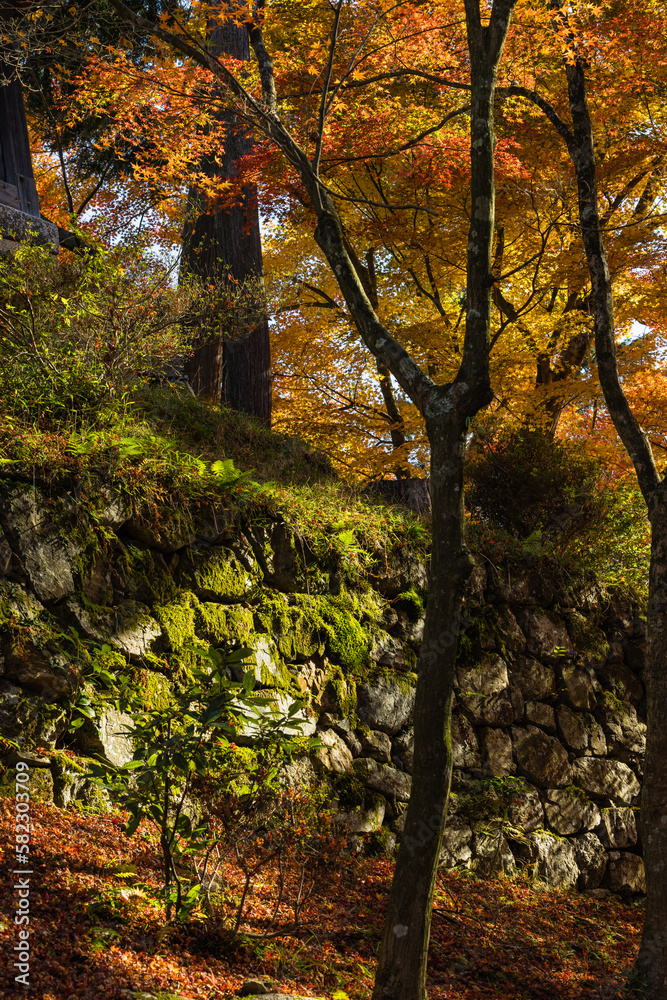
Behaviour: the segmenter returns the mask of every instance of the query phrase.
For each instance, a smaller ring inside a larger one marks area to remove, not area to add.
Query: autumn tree
[[[462,588],[473,566],[465,542],[465,521],[462,498],[465,443],[469,421],[491,398],[489,378],[489,340],[491,309],[491,257],[494,223],[494,94],[498,67],[515,0],[495,0],[489,16],[484,19],[478,0],[464,0],[470,80],[470,117],[471,221],[466,263],[467,303],[465,335],[459,369],[453,382],[441,385],[428,376],[379,319],[348,247],[335,200],[320,174],[323,139],[341,76],[349,75],[353,68],[337,63],[337,46],[347,18],[359,19],[364,11],[345,7],[340,0],[331,15],[330,37],[314,123],[310,125],[310,154],[295,140],[279,111],[272,59],[265,47],[261,22],[253,17],[250,34],[261,87],[261,99],[254,97],[241,80],[207,45],[136,17],[121,0],[112,0],[112,6],[139,30],[147,30],[210,71],[230,95],[236,110],[274,143],[297,176],[316,221],[314,240],[331,267],[355,327],[370,352],[390,371],[424,417],[430,444],[432,497],[434,510],[431,576],[415,703],[415,757],[412,792],[388,908],[374,991],[376,1000],[424,1000],[432,898],[451,780],[452,758],[450,723],[458,626]],[[372,4],[365,15],[373,25],[382,24],[386,12]]]
[[[589,273],[597,368],[604,399],[617,432],[632,461],[651,522],[651,554],[644,681],[646,691],[647,735],[640,817],[647,890],[645,922],[640,950],[635,967],[635,983],[643,994],[647,987],[653,1000],[667,999],[667,885],[663,876],[667,859],[667,631],[667,481],[658,471],[650,442],[628,401],[618,369],[615,334],[613,282],[605,246],[605,215],[600,211],[595,131],[587,91],[587,74],[601,47],[606,57],[621,40],[601,9],[588,10],[564,7],[558,3],[551,5],[552,26],[563,50],[570,123],[559,114],[555,107],[535,92],[523,92],[523,98],[533,101],[549,119],[564,142],[575,171],[578,197],[578,221]],[[624,11],[624,17],[646,17],[644,8],[635,12]],[[666,13],[658,4],[652,12],[654,32],[656,15]],[[600,46],[600,35],[607,36],[607,46]]]

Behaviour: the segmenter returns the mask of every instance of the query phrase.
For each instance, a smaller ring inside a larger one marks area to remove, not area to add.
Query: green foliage
[[[579,449],[551,438],[542,431],[522,427],[505,438],[488,438],[482,451],[468,462],[466,503],[475,520],[503,529],[516,538],[527,539],[537,531],[548,532],[562,541],[586,530],[603,516],[605,508],[603,471],[598,463]]]
[[[231,680],[230,667],[245,664],[253,652],[245,647],[226,655],[211,647],[207,653],[192,649],[204,659],[204,664],[192,669],[190,681],[171,703],[163,707],[130,712],[133,725],[124,733],[134,741],[135,751],[132,760],[115,769],[106,764],[93,764],[88,776],[110,791],[130,814],[125,833],[132,836],[144,818],[158,829],[164,862],[164,896],[166,917],[187,915],[199,902],[200,884],[183,885],[180,864],[182,857],[194,849],[207,850],[208,824],[201,821],[190,797],[193,778],[211,779],[230,790],[229,761],[234,739],[239,731],[249,732],[255,750],[268,755],[289,756],[296,748],[287,732],[300,726],[295,717],[302,705],[295,702],[284,716],[276,712],[274,701],[254,695],[254,670],[246,671],[240,684]],[[263,776],[264,785],[270,786],[278,771],[276,766]],[[237,796],[251,793],[252,785],[243,785],[233,790]]]
[[[642,498],[636,487],[616,481],[603,462],[587,454],[580,446],[552,439],[541,431],[523,427],[504,438],[490,438],[480,453],[470,459],[467,466],[466,504],[471,518],[472,535],[479,547],[495,562],[505,559],[535,563],[549,559],[572,575],[594,572],[598,582],[605,586],[621,585],[640,594],[646,589],[649,554],[649,526]]]
[[[56,258],[46,247],[22,246],[12,258],[0,260],[0,397],[4,411],[26,418],[51,423],[94,414],[102,402],[125,393],[141,372],[174,356],[183,341],[182,324],[187,316],[201,309],[201,291],[194,286],[172,289],[168,271],[150,270],[122,257],[122,253],[100,249],[94,254]]]
[[[486,778],[475,785],[473,790],[461,798],[457,806],[457,811],[471,820],[489,820],[495,817],[501,819],[506,822],[512,807],[521,803],[521,793],[525,791],[526,785],[524,779],[511,776]]]

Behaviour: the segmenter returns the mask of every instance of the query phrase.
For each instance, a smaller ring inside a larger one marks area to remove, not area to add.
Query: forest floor
[[[235,995],[246,977],[271,977],[280,991],[330,1000],[366,1000],[371,994],[375,955],[381,935],[384,907],[392,876],[391,860],[342,856],[317,863],[304,881],[300,928],[294,935],[251,940],[234,938],[220,921],[193,918],[189,923],[167,926],[157,894],[161,875],[159,843],[144,827],[130,839],[123,834],[121,814],[96,815],[31,803],[30,892],[30,987],[16,987],[11,955],[17,939],[15,922],[13,799],[0,799],[0,858],[5,875],[0,885],[0,949],[6,959],[0,972],[0,996],[60,1000],[122,1000],[138,990],[161,996],[175,994],[188,1000],[220,1000]],[[571,1000],[620,997],[638,947],[643,915],[643,903],[626,904],[612,896],[599,901],[582,894],[545,889],[523,877],[479,881],[466,872],[443,872],[438,876],[429,964],[429,1000]],[[268,929],[276,871],[266,870],[258,877],[242,927],[255,933]],[[240,872],[225,870],[228,910],[239,902]],[[287,901],[302,879],[287,861],[283,869]],[[277,920],[288,923],[289,911],[281,905]]]

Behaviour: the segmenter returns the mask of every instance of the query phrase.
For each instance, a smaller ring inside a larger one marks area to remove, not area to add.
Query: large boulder
[[[478,739],[475,728],[467,717],[459,713],[452,715],[451,730],[454,768],[461,769],[468,769],[479,768],[481,764]]]
[[[366,682],[357,686],[357,713],[359,720],[374,729],[393,735],[403,728],[410,718],[414,705],[415,689],[407,680],[381,676],[371,681]]]
[[[512,801],[508,811],[508,819],[511,824],[526,833],[542,828],[544,824],[544,810],[537,789],[529,785],[525,785],[524,789],[516,790],[512,796]]]
[[[142,660],[145,655],[151,651],[156,640],[162,637],[162,627],[152,616],[148,607],[136,601],[128,600],[123,601],[114,609],[97,608],[93,609],[71,598],[64,603],[58,612],[81,633],[102,643],[109,643],[120,648],[131,660]]]
[[[596,709],[596,716],[604,729],[609,755],[617,758],[634,767],[642,766],[646,743],[646,725],[638,719],[635,707],[627,702],[622,702],[614,695],[609,692],[605,692]]]
[[[549,825],[558,835],[569,836],[583,829],[589,829],[598,825],[600,813],[596,805],[588,801],[582,793],[572,789],[555,788],[547,790],[544,806],[546,817]]]
[[[73,562],[81,549],[74,541],[63,536],[62,528],[69,522],[71,512],[62,502],[52,507],[46,504],[39,493],[29,490],[15,492],[4,501],[1,512],[4,531],[13,552],[18,553],[35,592],[40,600],[47,602],[58,601],[75,591]]]
[[[515,655],[512,662],[511,671],[512,683],[518,687],[526,701],[542,701],[549,698],[555,694],[555,673],[552,667],[541,663],[533,658],[520,655]]]
[[[396,801],[405,802],[409,800],[411,788],[411,780],[410,776],[387,765],[380,764],[370,758],[359,758],[353,762],[353,771],[366,787]]]
[[[232,550],[221,546],[211,546],[198,543],[190,548],[179,564],[177,578],[179,583],[186,589],[193,590],[200,600],[230,603],[245,599],[256,583]]]
[[[572,772],[567,753],[558,740],[533,727],[525,729],[513,727],[512,738],[518,772],[526,777],[532,783],[543,788],[567,786],[571,782]]]
[[[539,727],[549,734],[556,735],[556,720],[554,710],[550,705],[537,701],[530,701],[525,704],[525,720],[528,724]]]
[[[385,632],[378,632],[369,653],[370,659],[379,665],[394,670],[403,670],[411,669],[414,662],[414,654],[410,653],[409,657],[406,657],[406,652],[401,641]]]
[[[125,734],[133,727],[132,717],[126,714],[107,707],[101,714],[98,724],[99,738],[105,758],[118,768],[133,759],[134,752],[133,744],[131,737]]]
[[[526,651],[528,655],[542,661],[556,662],[564,655],[570,657],[573,653],[573,648],[571,640],[564,622],[557,614],[538,608],[521,608],[516,611],[517,620],[526,639]]]
[[[589,743],[589,737],[584,720],[580,714],[573,712],[570,708],[563,706],[556,711],[556,717],[558,733],[564,745],[571,750],[577,752],[587,750]]]
[[[623,662],[606,664],[599,673],[599,677],[603,686],[611,691],[622,701],[628,701],[637,706],[642,700],[644,693],[644,688],[642,683],[635,673]]]
[[[470,847],[470,842],[472,838],[472,829],[464,819],[456,816],[449,816],[445,827],[440,854],[440,864],[448,869],[461,865],[468,867],[472,854]]]
[[[637,843],[637,829],[634,811],[628,807],[611,807],[602,809],[600,822],[595,831],[605,848],[614,849],[631,847]]]
[[[603,758],[584,757],[575,760],[572,766],[572,774],[574,782],[586,791],[588,795],[599,801],[611,800],[612,803],[620,805],[630,805],[633,798],[639,794],[640,785],[636,777],[629,767],[622,762]]]
[[[509,725],[523,714],[523,703],[520,708],[514,704],[509,686],[508,666],[503,658],[493,653],[484,653],[474,665],[458,665],[456,677],[456,684],[462,709],[476,725]]]
[[[461,696],[472,695],[486,697],[507,690],[509,683],[507,664],[503,658],[493,653],[484,653],[477,662],[471,665],[460,664],[457,668],[455,686]]]
[[[473,838],[472,845],[472,851],[473,859],[471,865],[472,870],[479,876],[485,878],[496,877],[502,874],[510,876],[514,874],[516,870],[515,860],[507,840],[501,831],[484,831],[476,832]]]
[[[592,711],[596,705],[596,699],[595,684],[587,671],[574,665],[569,665],[562,668],[561,674],[564,691],[567,700],[572,709],[576,711]]]
[[[317,748],[314,753],[314,759],[315,767],[321,770],[337,773],[351,772],[353,760],[351,752],[345,742],[331,729],[326,729],[316,733],[323,746]]]
[[[394,597],[413,588],[424,590],[428,584],[428,571],[425,563],[419,559],[417,555],[409,549],[396,549],[388,555],[383,551],[379,554],[379,558],[372,570],[373,578],[378,590],[387,597]]]
[[[644,865],[642,858],[637,855],[626,852],[613,851],[608,854],[609,859],[605,879],[605,886],[612,891],[624,896],[633,896],[646,893],[646,885]]]
[[[577,882],[579,873],[574,846],[569,841],[558,838],[546,831],[536,831],[527,835],[526,841],[515,847],[515,853],[531,866],[535,878],[554,888],[572,888]]]
[[[607,743],[604,731],[601,725],[597,722],[592,714],[583,712],[582,717],[584,726],[588,735],[588,747],[589,753],[595,756],[607,756]]]
[[[502,649],[517,653],[523,653],[525,649],[526,641],[525,637],[519,626],[515,616],[507,605],[501,605],[496,610],[496,620],[494,624],[494,634]]]
[[[195,537],[194,524],[183,514],[174,508],[169,516],[156,517],[146,512],[138,512],[125,522],[123,530],[131,537],[157,551],[168,554],[173,553],[191,543]]]
[[[369,757],[381,763],[391,763],[392,742],[389,736],[384,732],[373,730],[358,729],[355,733],[359,740],[360,744],[360,756]]]
[[[67,730],[71,712],[67,700],[57,701],[48,700],[36,694],[27,695],[23,689],[2,677],[0,681],[0,733],[5,737],[16,740],[21,746],[30,747],[37,744],[48,748],[54,747],[56,742]]]
[[[78,677],[73,671],[71,663],[61,654],[50,655],[47,650],[41,650],[30,643],[23,643],[7,646],[4,650],[4,675],[8,680],[12,680],[28,691],[38,695],[50,702],[72,695],[78,684]]]
[[[602,844],[596,835],[590,831],[579,836],[574,840],[575,859],[580,871],[578,886],[580,890],[598,889],[602,884],[607,866],[607,854]]]
[[[514,773],[516,769],[513,759],[511,738],[503,729],[489,728],[481,728],[479,732],[483,766],[486,773],[492,776],[506,776]]]

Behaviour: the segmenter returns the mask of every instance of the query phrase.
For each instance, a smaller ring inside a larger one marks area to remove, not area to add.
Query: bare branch
[[[318,117],[318,125],[316,146],[312,162],[312,168],[315,174],[318,175],[322,149],[324,128],[327,111],[327,99],[335,55],[343,0],[338,0],[334,18],[329,49],[329,53],[321,95],[320,105]]]

